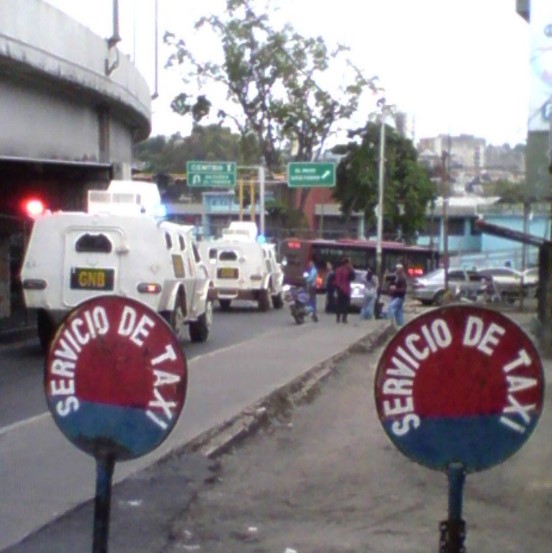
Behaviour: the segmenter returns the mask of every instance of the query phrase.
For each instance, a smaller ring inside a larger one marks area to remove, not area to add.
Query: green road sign
[[[227,188],[236,186],[237,162],[221,162],[199,161],[188,161],[186,165],[187,175],[187,183],[189,187],[216,187]]]
[[[287,181],[289,187],[333,187],[336,183],[336,165],[332,162],[290,162],[287,166]]]

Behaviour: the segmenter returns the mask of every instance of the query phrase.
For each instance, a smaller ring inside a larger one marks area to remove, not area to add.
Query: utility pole
[[[447,159],[450,154],[443,150],[441,157],[441,186],[443,201],[442,209],[443,227],[443,259],[445,292],[447,292],[449,288],[448,275],[449,264],[448,253],[448,236],[449,232],[448,225],[448,203],[449,199],[448,186]]]
[[[383,109],[385,104],[383,104],[381,116],[380,133],[379,165],[378,180],[378,194],[377,217],[377,232],[376,255],[376,274],[380,282],[383,282],[382,251],[383,218],[384,190],[384,175],[385,153],[385,119]]]
[[[259,193],[260,215],[259,213],[260,229],[260,233],[263,237],[265,234],[265,168],[262,163],[258,168]]]

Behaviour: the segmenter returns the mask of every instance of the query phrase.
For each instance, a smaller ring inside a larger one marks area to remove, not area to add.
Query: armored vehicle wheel
[[[227,299],[220,299],[219,302],[220,306],[223,311],[226,311],[230,309],[231,304],[231,300]]]
[[[168,321],[176,336],[179,341],[182,341],[186,336],[185,332],[186,306],[186,302],[184,293],[181,289],[177,295],[173,309],[169,316]]]
[[[212,325],[213,315],[213,306],[211,301],[206,301],[205,313],[199,316],[197,321],[191,322],[189,326],[189,332],[191,341],[196,343],[199,342],[203,342],[207,340]]]
[[[272,296],[272,304],[275,309],[280,309],[284,306],[284,302],[282,297],[282,293],[281,292],[277,294]]]
[[[43,351],[47,352],[49,348],[51,342],[55,333],[56,327],[54,323],[50,317],[46,312],[41,310],[37,314],[37,332],[39,340],[40,345]]]
[[[265,289],[263,289],[259,291],[258,302],[258,307],[259,311],[265,312],[269,310],[270,307],[269,290]]]

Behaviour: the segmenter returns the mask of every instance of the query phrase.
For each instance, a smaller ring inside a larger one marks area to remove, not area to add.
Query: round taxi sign
[[[378,363],[375,380],[375,398],[379,419],[392,442],[407,456],[428,467],[445,471],[451,463],[461,463],[467,472],[479,471],[500,463],[517,451],[526,441],[534,429],[542,410],[544,382],[542,365],[537,350],[528,336],[509,318],[494,310],[466,305],[455,305],[433,310],[418,317],[400,329],[386,347]]]
[[[185,357],[172,330],[159,315],[138,301],[115,296],[100,296],[83,303],[70,312],[59,328],[48,351],[45,368],[45,392],[48,406],[58,427],[73,444],[97,458],[108,455],[115,460],[128,460],[144,455],[158,446],[168,435],[176,423],[184,404],[187,385],[187,370]]]

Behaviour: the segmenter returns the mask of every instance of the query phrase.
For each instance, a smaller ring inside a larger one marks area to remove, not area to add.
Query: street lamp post
[[[376,104],[381,110],[379,114],[380,128],[379,170],[378,173],[378,194],[377,217],[377,232],[376,255],[376,272],[381,283],[383,278],[382,242],[383,234],[384,202],[384,184],[385,162],[385,123],[387,114],[393,114],[395,110],[395,106],[386,104],[385,98],[380,98]]]
[[[376,256],[376,274],[380,280],[380,283],[383,276],[382,265],[382,245],[383,223],[383,212],[384,190],[384,175],[385,153],[385,120],[383,110],[382,110],[381,116],[380,135],[379,165],[378,180],[378,194],[377,217],[377,233]]]

